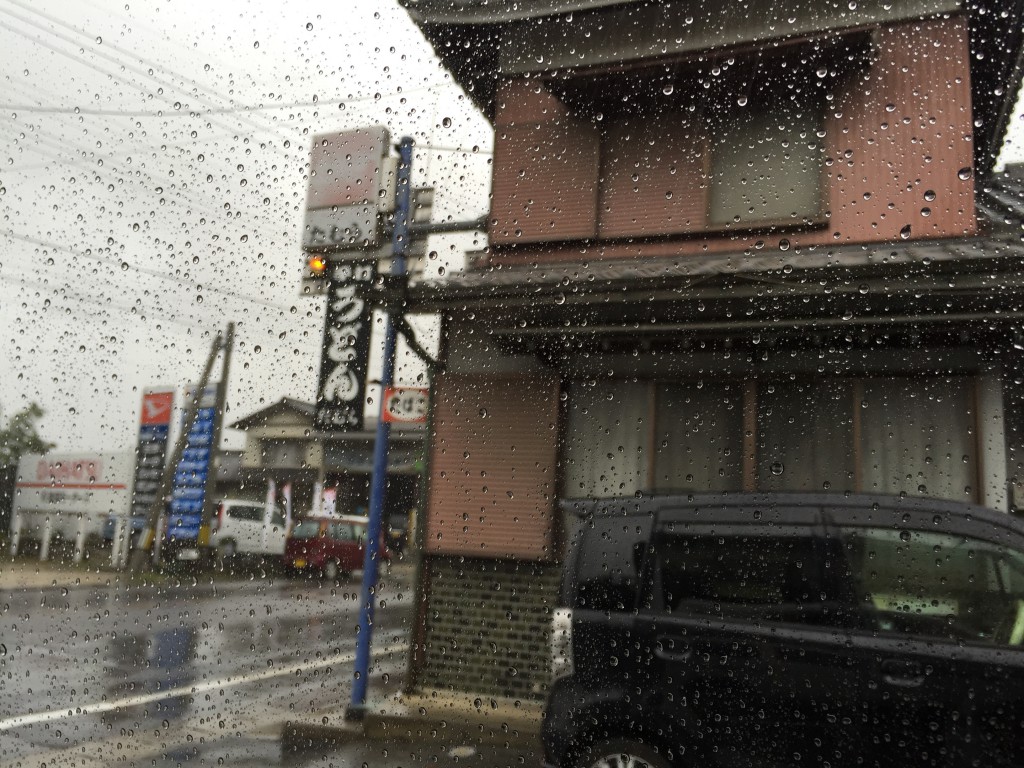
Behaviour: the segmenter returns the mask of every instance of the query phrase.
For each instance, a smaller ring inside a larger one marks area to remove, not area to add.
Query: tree
[[[45,440],[38,434],[37,423],[44,414],[43,408],[35,402],[14,413],[7,421],[6,425],[0,428],[0,466],[16,466],[22,455],[35,453],[42,454],[53,448],[55,444]]]

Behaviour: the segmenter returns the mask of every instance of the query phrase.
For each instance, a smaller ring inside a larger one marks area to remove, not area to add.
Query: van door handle
[[[678,638],[663,636],[656,638],[655,653],[656,657],[664,660],[679,661],[687,661],[692,657],[693,651],[688,645],[684,645]]]
[[[895,687],[908,688],[918,687],[924,683],[925,676],[921,663],[893,660],[882,661],[881,670],[883,679],[886,683]]]

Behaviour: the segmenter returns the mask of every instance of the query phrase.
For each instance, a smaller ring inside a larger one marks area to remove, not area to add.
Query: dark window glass
[[[258,506],[238,506],[229,508],[228,514],[232,519],[241,520],[256,522],[262,522],[264,518],[265,508]]]
[[[736,535],[669,535],[662,536],[656,547],[656,568],[654,574],[654,608],[659,604],[666,612],[745,616],[782,621],[809,621],[811,612],[817,616],[817,560],[812,536]]]
[[[710,216],[713,226],[767,221],[798,224],[819,219],[821,208],[821,178],[822,156],[819,135],[822,119],[818,108],[797,108],[790,104],[776,102],[746,109],[722,117],[713,141]]]
[[[915,635],[944,640],[1019,646],[1024,642],[1024,555],[994,544],[966,537],[922,531],[875,528],[842,528],[846,557],[855,597],[874,630],[888,634]]]
[[[610,611],[633,610],[636,604],[640,570],[647,541],[649,519],[613,517],[599,517],[581,522],[583,528],[579,533],[583,535],[582,546],[578,561],[578,580],[575,586],[573,605],[577,608]]]

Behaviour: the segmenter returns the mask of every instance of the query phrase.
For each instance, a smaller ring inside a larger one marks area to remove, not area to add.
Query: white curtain
[[[574,381],[569,396],[563,455],[563,498],[633,495],[636,491],[648,488],[650,431],[651,387],[649,383],[618,380],[605,380],[596,382]]]
[[[861,413],[863,441],[862,447],[864,488],[866,492],[901,493],[970,501],[974,500],[976,491],[975,419],[971,382],[965,377],[936,377],[927,379],[898,378],[865,380]]]

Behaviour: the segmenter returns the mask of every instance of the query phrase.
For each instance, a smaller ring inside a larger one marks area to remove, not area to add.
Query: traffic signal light
[[[325,257],[315,253],[308,258],[307,264],[311,277],[322,277],[326,272],[328,263]]]
[[[326,292],[328,263],[327,258],[321,254],[308,254],[302,276],[302,294],[307,296],[314,295],[319,295]]]

